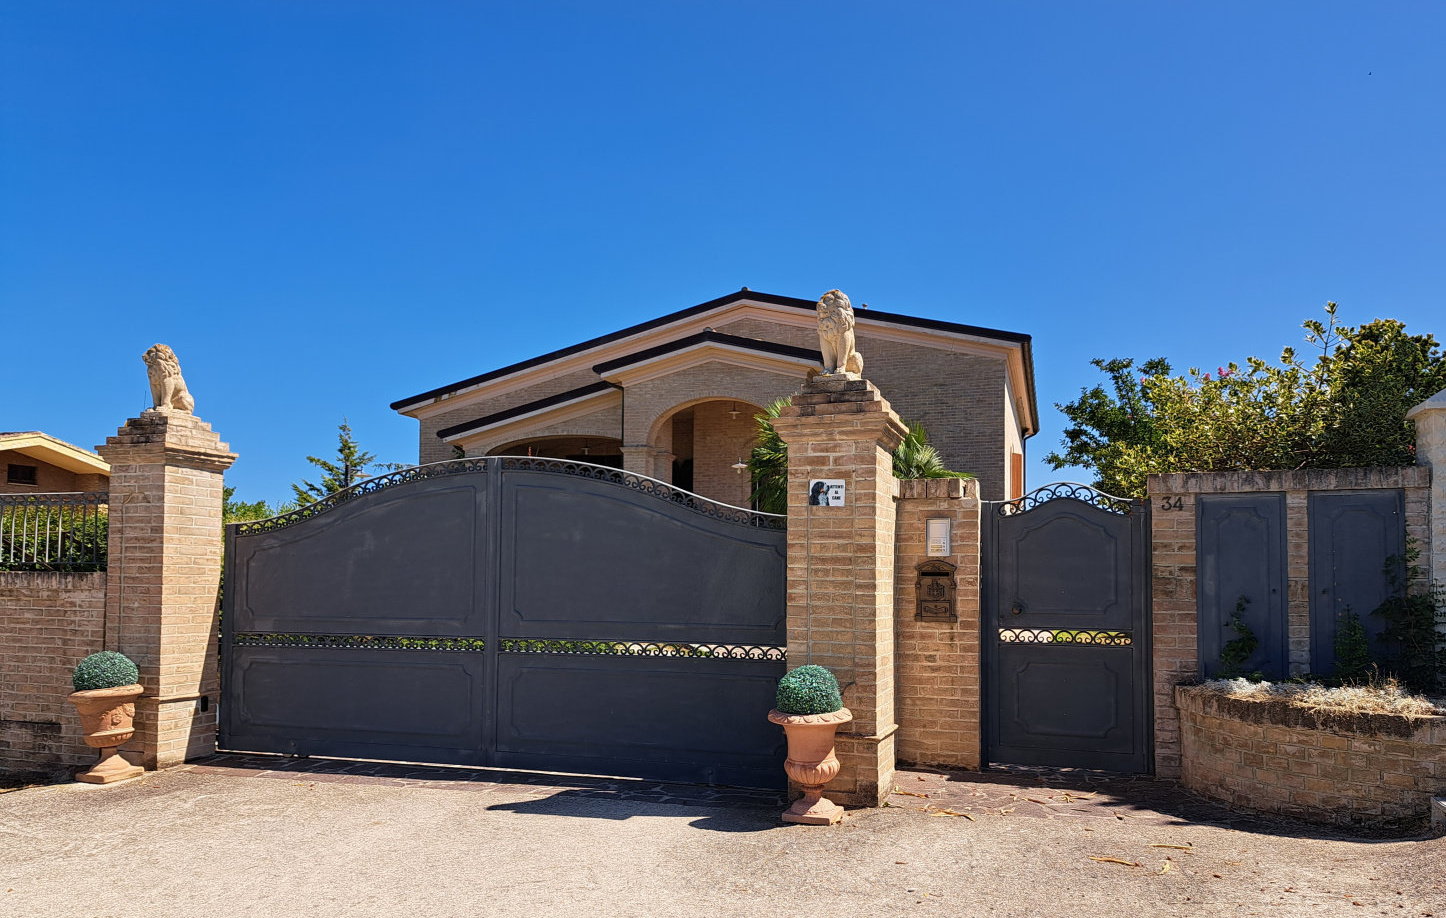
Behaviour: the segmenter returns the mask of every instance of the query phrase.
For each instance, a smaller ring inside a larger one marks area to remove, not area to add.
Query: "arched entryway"
[[[679,405],[659,419],[654,426],[650,443],[664,454],[672,457],[668,471],[674,485],[712,499],[736,506],[748,507],[751,490],[750,480],[746,470],[738,467],[747,460],[756,438],[756,415],[762,412],[758,406],[737,399],[702,399]]]

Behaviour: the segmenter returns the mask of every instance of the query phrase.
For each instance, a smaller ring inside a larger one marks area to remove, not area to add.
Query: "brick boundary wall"
[[[981,761],[980,658],[980,504],[978,480],[936,479],[901,481],[897,511],[895,580],[897,747],[898,758],[912,764],[978,769]],[[917,564],[927,560],[943,560],[955,565],[957,622],[917,620]],[[926,521],[932,518],[951,519],[951,555],[934,559],[927,556]]]
[[[73,690],[71,679],[73,668],[85,656],[103,649],[107,573],[0,572],[0,687],[0,773],[57,777],[72,769],[92,765],[98,753],[85,744],[76,711],[66,699]]]
[[[1398,715],[1319,715],[1281,702],[1231,698],[1198,686],[1178,686],[1172,694],[1180,713],[1182,781],[1187,788],[1231,805],[1294,817],[1317,824],[1371,827],[1416,828],[1429,818],[1433,795],[1446,794],[1446,716],[1409,718]]]
[[[1310,634],[1308,516],[1308,497],[1311,492],[1339,490],[1403,489],[1407,536],[1420,544],[1426,557],[1431,553],[1428,511],[1430,468],[1416,467],[1391,468],[1177,473],[1149,476],[1147,490],[1151,502],[1153,659],[1156,775],[1175,778],[1181,775],[1179,719],[1174,701],[1174,686],[1201,678],[1198,656],[1196,552],[1196,497],[1201,494],[1285,493],[1288,595],[1287,616],[1292,673],[1304,672],[1309,664]]]

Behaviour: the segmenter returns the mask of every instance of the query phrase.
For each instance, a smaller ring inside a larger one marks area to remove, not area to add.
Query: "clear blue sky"
[[[416,461],[416,423],[387,409],[390,401],[706,300],[742,287],[810,298],[833,286],[882,309],[1032,334],[1044,430],[1028,443],[1032,486],[1058,478],[1041,460],[1058,443],[1064,419],[1051,408],[1097,380],[1090,357],[1158,356],[1206,368],[1301,341],[1300,322],[1333,298],[1350,324],[1394,316],[1414,331],[1446,335],[1446,12],[1442,3],[1185,3],[517,2],[0,2],[0,429],[40,429],[89,448],[149,404],[140,353],[157,340],[176,348],[199,409],[241,456],[228,478],[244,499],[284,499],[311,454],[330,454],[343,415],[379,459]]]

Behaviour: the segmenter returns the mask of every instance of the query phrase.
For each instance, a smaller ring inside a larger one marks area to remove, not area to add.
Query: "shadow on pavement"
[[[659,803],[597,791],[563,790],[550,796],[521,801],[495,804],[486,808],[491,811],[502,811],[531,815],[543,815],[612,820],[623,820],[644,816],[680,816],[679,802]],[[752,802],[739,805],[719,800],[710,802],[709,806],[736,807],[691,820],[688,825],[703,830],[734,833],[759,832],[779,828],[778,809],[762,809]]]

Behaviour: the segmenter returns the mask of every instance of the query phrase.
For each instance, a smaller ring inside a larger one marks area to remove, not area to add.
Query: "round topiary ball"
[[[72,679],[75,691],[82,691],[120,687],[138,684],[139,675],[137,665],[124,655],[113,651],[103,651],[91,655],[82,660],[75,668]]]
[[[776,709],[783,714],[804,715],[831,713],[843,709],[843,704],[837,680],[826,668],[816,665],[805,665],[788,672],[779,682],[776,698]]]

